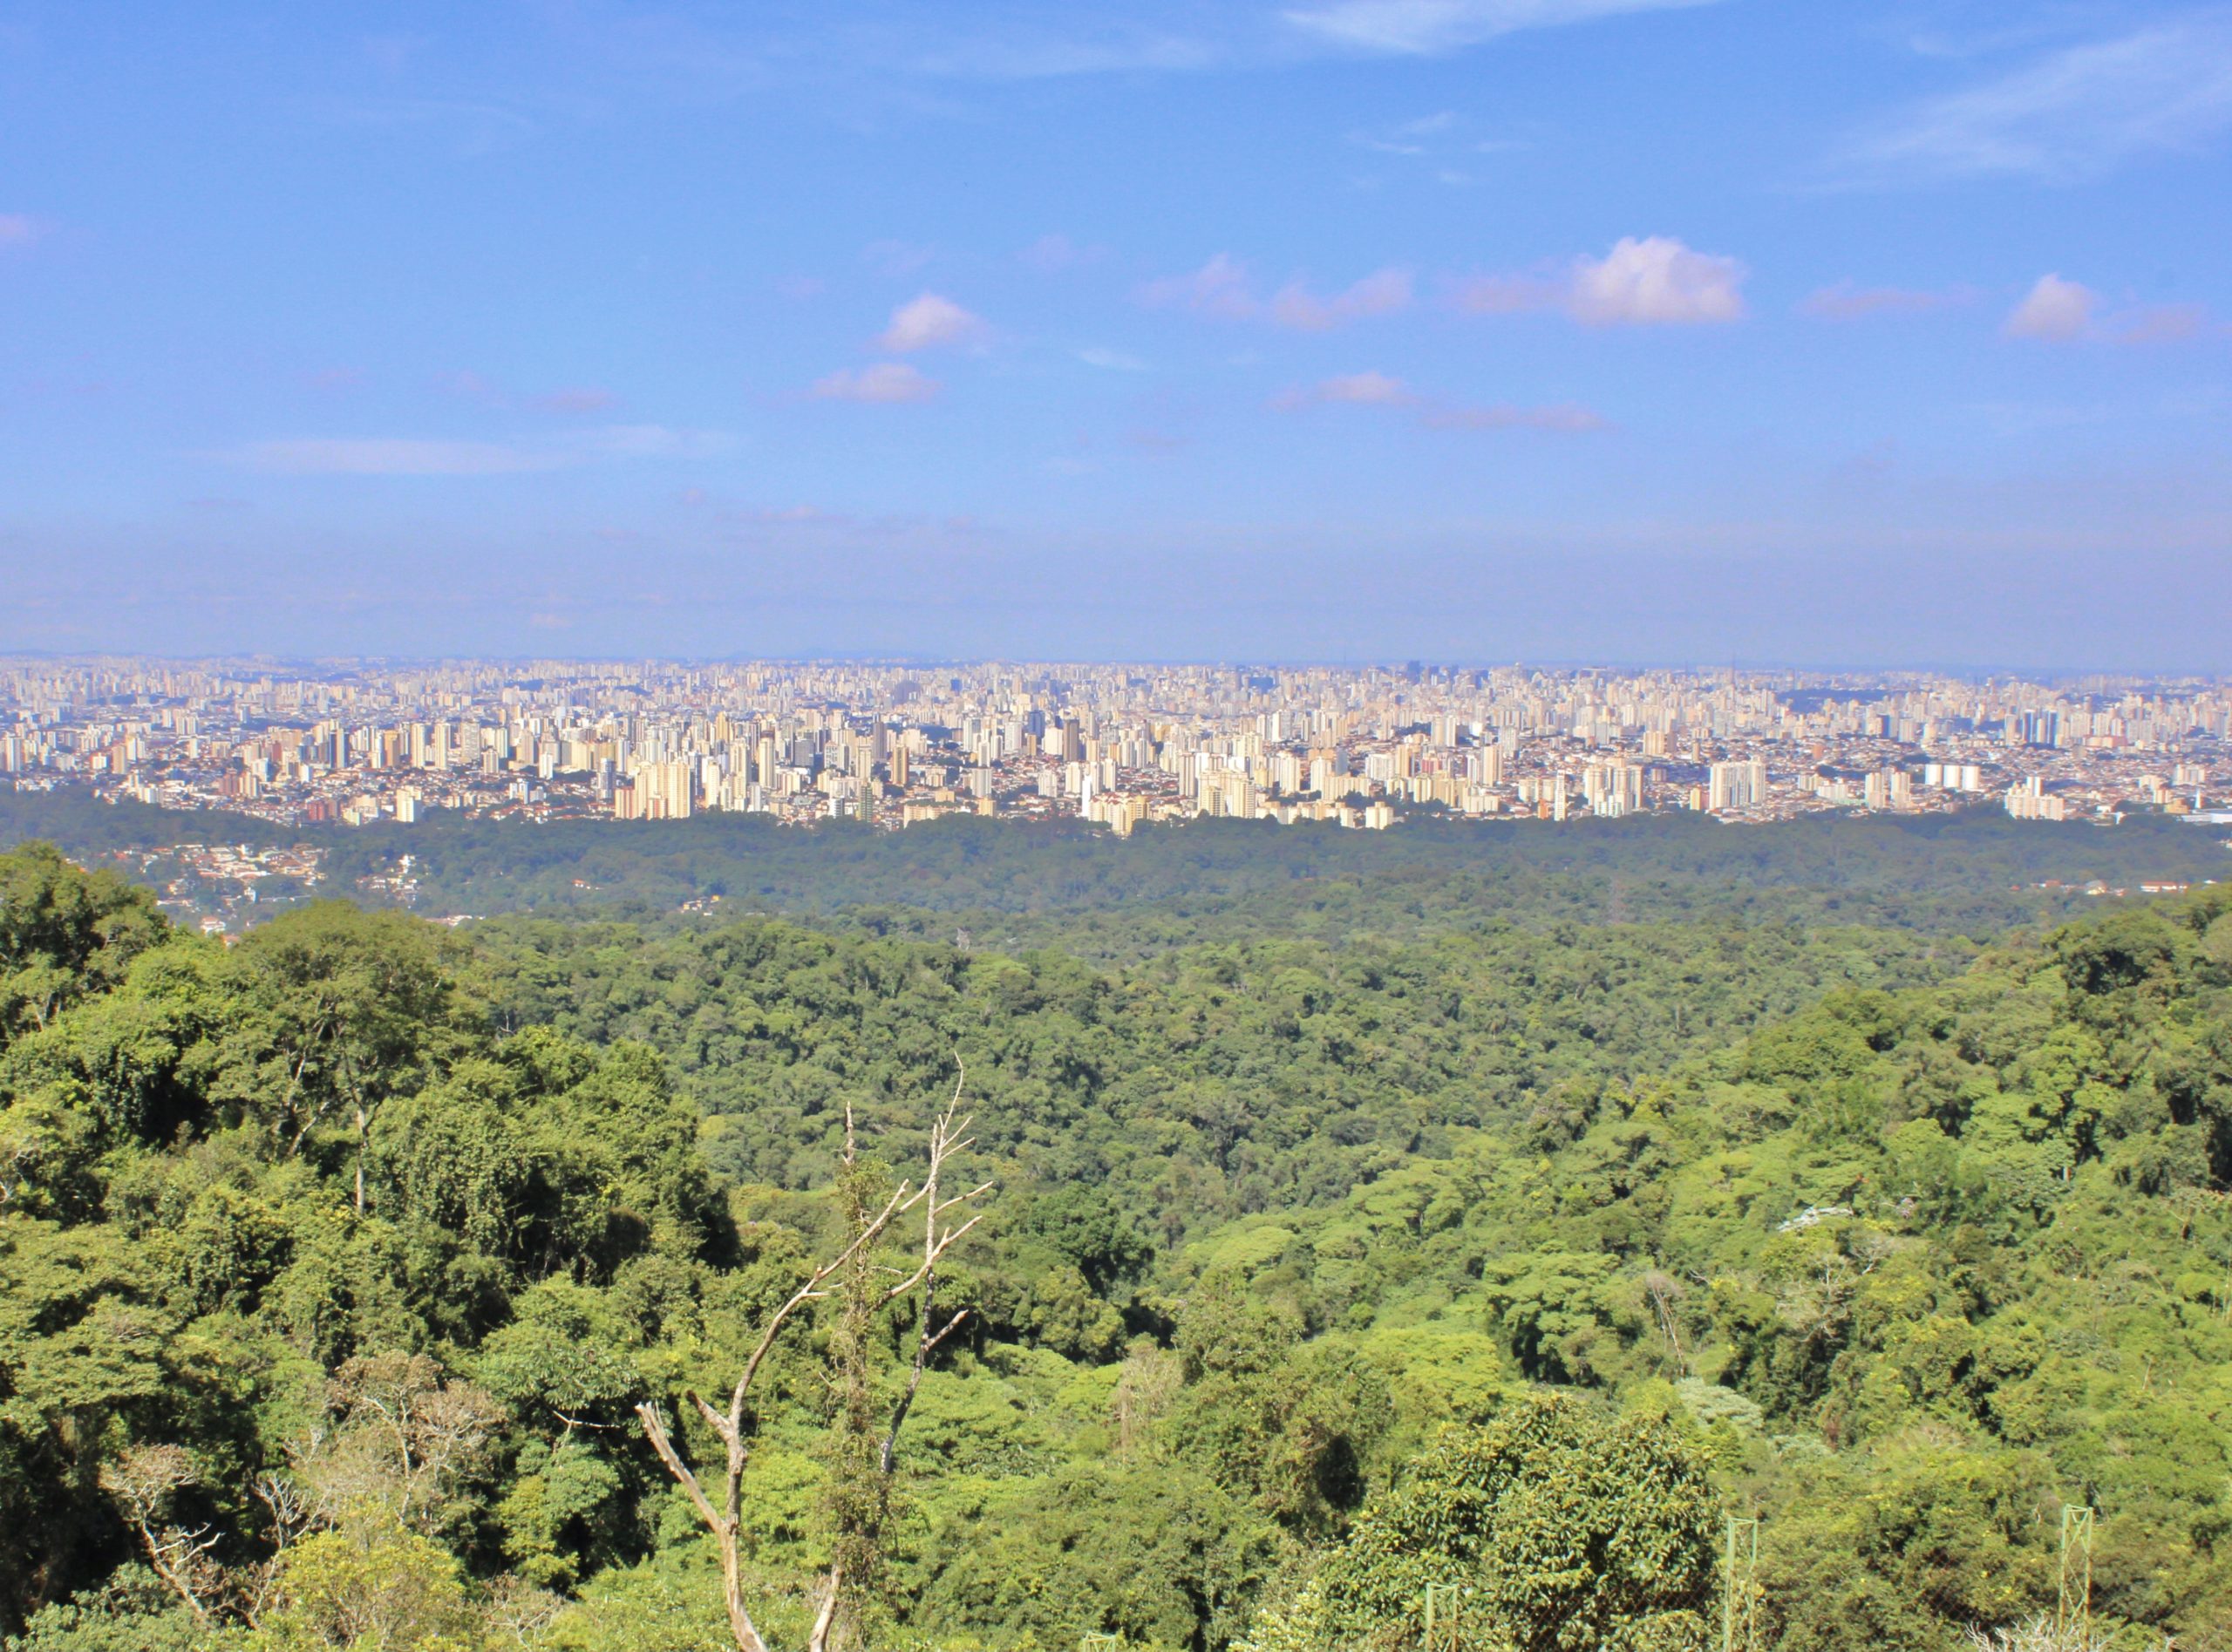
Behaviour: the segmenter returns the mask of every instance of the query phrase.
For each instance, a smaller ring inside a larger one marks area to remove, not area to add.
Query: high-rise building
[[[1708,809],[1713,812],[1755,807],[1766,801],[1767,785],[1765,762],[1756,759],[1717,763],[1709,766]]]

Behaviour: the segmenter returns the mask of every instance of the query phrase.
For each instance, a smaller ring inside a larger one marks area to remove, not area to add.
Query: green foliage
[[[1180,1463],[1087,1465],[1065,1471],[988,1508],[936,1570],[923,1592],[932,1621],[976,1627],[1003,1646],[1073,1645],[1088,1633],[1115,1635],[1130,1644],[1173,1651],[1227,1645],[1244,1627],[1248,1608],[1282,1552],[1276,1526],[1210,1478]]]
[[[480,1652],[480,1621],[455,1560],[437,1543],[412,1533],[378,1531],[365,1533],[322,1533],[307,1538],[283,1554],[277,1567],[273,1601],[248,1645],[252,1652],[356,1652],[360,1649],[378,1649],[382,1652]]]
[[[355,892],[409,855],[421,911],[445,914],[568,913],[674,921],[681,903],[719,895],[725,911],[774,912],[890,938],[949,940],[963,928],[983,947],[1059,948],[1110,960],[1140,961],[1203,938],[1416,939],[1501,917],[1529,925],[1726,921],[1876,926],[1978,937],[2070,916],[2089,879],[2123,887],[2153,878],[2199,881],[2222,874],[2216,835],[2166,818],[2130,819],[2119,826],[2011,821],[1993,806],[1956,816],[1817,816],[1736,830],[1689,813],[1569,824],[1420,818],[1387,833],[1223,820],[1147,828],[1124,840],[1079,822],[953,818],[895,833],[832,820],[806,830],[747,815],[710,812],[677,822],[476,820],[444,810],[411,826],[277,827],[249,815],[174,813],[65,789],[0,793],[0,841],[46,838],[82,856],[172,846],[182,836],[264,847],[308,842],[326,853],[327,887]]]
[[[214,1634],[143,1565],[129,1564],[119,1567],[100,1587],[65,1601],[47,1605],[32,1616],[21,1635],[6,1642],[10,1652],[233,1652],[231,1637]]]
[[[1485,1425],[1450,1431],[1391,1492],[1368,1506],[1304,1591],[1287,1621],[1269,1627],[1272,1643],[1406,1647],[1424,1634],[1427,1587],[1436,1587],[1442,1620],[1469,1644],[1526,1652],[1599,1652],[1599,1649],[1701,1648],[1714,1591],[1718,1503],[1701,1459],[1665,1422],[1642,1417],[1609,1418],[1575,1397],[1547,1393],[1516,1398]]]
[[[160,939],[165,926],[147,893],[129,886],[112,872],[81,873],[50,845],[35,841],[0,855],[0,1046],[26,1029],[46,1027],[70,1003],[113,984],[133,957]]]
[[[816,1302],[777,1343],[756,1390],[742,1516],[752,1586],[775,1645],[804,1639],[816,1571],[848,1543],[877,1589],[854,1619],[879,1643],[1017,1649],[1110,1634],[1146,1648],[1414,1643],[1426,1582],[1454,1588],[1466,1647],[1691,1647],[1716,1615],[1715,1542],[1725,1508],[1762,1514],[1760,1621],[1775,1646],[1944,1649],[1966,1624],[2021,1625],[2051,1601],[2059,1505],[2097,1508],[2096,1616],[2116,1634],[2208,1647],[2232,1632],[2232,888],[1971,947],[1910,932],[1784,921],[1676,921],[1688,894],[1630,882],[1617,898],[1651,922],[1591,924],[1564,893],[1482,921],[1510,867],[1449,871],[1428,833],[1408,871],[1283,884],[1222,837],[1197,840],[1215,898],[1111,922],[1090,946],[970,950],[922,911],[691,928],[517,919],[459,938],[397,914],[312,905],[228,948],[167,931],[140,897],[37,849],[0,857],[0,964],[14,973],[0,1050],[0,1628],[10,1652],[348,1646],[689,1650],[723,1643],[718,1568],[632,1409],[657,1398],[702,1463],[711,1438],[682,1395],[720,1390],[831,1236],[846,1112],[888,1163],[918,1156],[922,1104],[965,1069],[977,1147],[956,1176],[1000,1186],[992,1217],[946,1264],[941,1303],[970,1313],[922,1379],[888,1506],[842,1450],[878,1431],[911,1334],[894,1315]],[[965,832],[920,840],[954,902],[1059,864],[1055,895],[1184,880],[1165,839],[1130,863],[1061,836],[1016,853]],[[1851,901],[1895,849],[1943,878],[1999,840],[1955,827],[1888,838],[1793,837],[1807,855],[1861,843]],[[1568,866],[1512,865],[1601,883],[1613,837],[1579,835]],[[1637,840],[1701,876],[1729,834]]]

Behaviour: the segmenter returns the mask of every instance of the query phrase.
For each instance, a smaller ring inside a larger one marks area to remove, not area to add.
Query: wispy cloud
[[[1801,313],[1826,320],[1849,321],[1881,316],[1924,314],[1965,303],[1971,295],[1962,289],[1938,290],[1907,289],[1888,286],[1863,287],[1848,281],[1815,289],[1797,306]]]
[[[1431,174],[1437,182],[1461,187],[1476,181],[1472,168],[1485,156],[1527,149],[1530,141],[1519,138],[1480,135],[1473,121],[1453,111],[1444,110],[1385,127],[1352,131],[1347,135],[1350,145]]]
[[[2001,330],[2007,337],[2062,343],[2085,342],[2140,345],[2180,343],[2225,330],[2213,321],[2205,307],[2195,303],[2133,305],[2110,313],[2100,294],[2086,285],[2052,272],[2041,276],[2004,319]]]
[[[983,318],[941,295],[927,291],[895,308],[885,331],[877,341],[878,348],[888,352],[905,354],[938,347],[980,344],[989,339],[992,330]]]
[[[1139,301],[1148,307],[1183,309],[1197,315],[1225,320],[1263,320],[1295,330],[1324,331],[1364,318],[1392,314],[1408,307],[1412,298],[1412,277],[1408,271],[1392,267],[1371,273],[1337,293],[1319,296],[1299,279],[1289,282],[1267,301],[1259,297],[1247,265],[1228,254],[1219,252],[1193,273],[1149,282],[1137,291]]]
[[[1679,9],[1710,3],[1714,0],[1335,0],[1330,3],[1287,10],[1284,20],[1308,37],[1348,50],[1423,57],[1447,53],[1521,31],[1569,25],[1620,15]]]
[[[943,98],[937,83],[1004,82],[1287,67],[1337,55],[1431,57],[1452,53],[1514,33],[1716,3],[1716,0],[1139,0],[1100,6],[999,5],[873,8],[876,20],[812,30],[786,24],[787,8],[733,8],[735,21],[715,22],[708,8],[665,7],[575,24],[595,42],[607,74],[673,85],[684,98],[734,97],[803,80],[825,86],[916,82],[897,96],[903,105],[918,110]],[[567,7],[592,19],[613,8]]]
[[[1279,411],[1295,411],[1311,406],[1334,405],[1399,406],[1414,405],[1419,399],[1404,380],[1374,370],[1328,377],[1309,386],[1283,392],[1273,401]]]
[[[1260,307],[1253,293],[1247,266],[1229,255],[1221,252],[1213,255],[1201,269],[1189,274],[1158,279],[1146,283],[1138,291],[1139,302],[1151,308],[1182,309],[1195,314],[1226,319],[1246,319],[1256,314]]]
[[[1608,428],[1608,421],[1591,409],[1574,404],[1534,406],[1494,405],[1483,406],[1446,405],[1429,407],[1423,412],[1423,422],[1433,429],[1471,431],[1532,430],[1563,433],[1589,433]]]
[[[1299,282],[1290,282],[1274,296],[1270,304],[1270,318],[1280,326],[1304,331],[1324,331],[1358,319],[1395,313],[1408,307],[1413,293],[1410,272],[1388,267],[1366,276],[1338,293],[1319,298]]]
[[[2199,303],[2174,303],[2142,306],[2112,318],[2114,342],[2135,345],[2179,343],[2208,336],[2222,337],[2226,330]]]
[[[1296,412],[1318,407],[1344,405],[1400,411],[1413,416],[1418,423],[1430,429],[1460,431],[1533,430],[1581,434],[1605,428],[1605,420],[1592,410],[1575,405],[1525,406],[1506,404],[1479,405],[1459,403],[1419,391],[1402,379],[1375,370],[1331,377],[1280,394],[1270,404],[1278,411]]]
[[[657,425],[613,425],[560,438],[496,441],[381,437],[298,437],[255,440],[216,455],[228,462],[267,474],[378,476],[487,476],[554,471],[609,459],[704,457],[732,446],[732,438],[722,432],[682,430]]]
[[[1126,352],[1103,347],[1087,347],[1076,351],[1077,359],[1084,364],[1105,371],[1128,372],[1147,371],[1148,364],[1145,360]]]
[[[2215,9],[2116,37],[2058,51],[1997,80],[1922,105],[1847,145],[1835,160],[1837,172],[1857,182],[2024,175],[2055,182],[2097,177],[2146,154],[2197,150],[2232,128],[2232,12]]]
[[[1497,315],[1555,309],[1589,326],[1718,325],[1740,320],[1746,312],[1741,289],[1748,273],[1740,261],[1729,256],[1700,253],[1672,236],[1623,237],[1602,258],[1578,257],[1562,271],[1543,274],[1502,274],[1466,278],[1456,282],[1450,296],[1458,308],[1471,313]]]
[[[815,382],[809,393],[819,399],[885,405],[919,404],[936,398],[941,386],[909,364],[887,361],[856,369],[839,370]]]
[[[563,388],[531,398],[527,405],[541,411],[566,413],[584,413],[604,411],[614,406],[617,398],[610,390],[595,386],[574,386]]]
[[[1444,110],[1377,131],[1361,131],[1350,133],[1351,143],[1378,153],[1412,157],[1427,156],[1462,124],[1462,118],[1456,112]]]
[[[42,221],[24,214],[8,213],[0,214],[0,248],[28,246],[42,239],[47,228]]]

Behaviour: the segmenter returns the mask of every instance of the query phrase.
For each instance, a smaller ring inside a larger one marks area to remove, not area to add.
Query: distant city
[[[1566,821],[1682,809],[1752,823],[1824,811],[1950,812],[1993,799],[2019,819],[2113,821],[2135,810],[2208,816],[2223,808],[2232,683],[2090,677],[2061,682],[1795,672],[1008,663],[452,662],[437,664],[93,659],[0,661],[0,775],[19,791],[78,785],[172,810],[231,810],[280,825],[414,823],[441,809],[483,818],[673,819],[736,811],[802,826],[838,817],[896,829],[954,813],[1086,820],[1123,835],[1143,823],[1223,817],[1384,829],[1423,814]]]

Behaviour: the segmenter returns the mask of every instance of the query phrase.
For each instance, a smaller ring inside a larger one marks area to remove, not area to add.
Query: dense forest
[[[1272,933],[1405,935],[1499,914],[1517,919],[1621,923],[1709,918],[1859,923],[1984,937],[2079,910],[2088,881],[2133,888],[2144,880],[2203,882],[2232,867],[2221,832],[2163,815],[2131,816],[2120,824],[2017,822],[1990,806],[1957,815],[1820,816],[1739,826],[1687,813],[1570,823],[1423,818],[1386,833],[1211,819],[1141,829],[1126,840],[1085,823],[953,818],[895,833],[837,820],[802,829],[759,816],[715,812],[677,822],[480,819],[439,811],[412,826],[281,827],[242,814],[172,812],[67,789],[0,793],[0,843],[43,839],[81,860],[192,841],[265,847],[307,843],[324,854],[324,894],[382,901],[408,856],[415,911],[432,916],[564,913],[671,923],[683,905],[950,936],[957,928],[984,946],[1058,948],[1130,959],[1203,937]]]
[[[2098,855],[2099,875],[2174,874],[2222,849],[2190,827],[2008,837],[1994,824],[1830,827],[1746,872],[1764,841],[1703,823],[1643,821],[1634,833],[1521,836],[1365,865],[1339,837],[1147,834],[1136,842],[859,834],[859,876],[772,843],[834,881],[795,913],[688,925],[523,914],[454,933],[400,913],[316,902],[222,944],[170,929],[143,892],[35,844],[0,858],[0,1624],[9,1652],[316,1649],[690,1652],[745,1646],[1036,1649],[1100,1636],[1170,1652],[1424,1646],[1562,1651],[1718,1645],[1726,1610],[1752,1647],[1950,1649],[2055,1608],[2064,1508],[2093,1509],[2092,1628],[2110,1645],[2232,1648],[2232,886],[2079,914],[1974,903]],[[1759,1518],[1758,1566],[1731,1600],[1722,1564],[1727,1517]],[[956,912],[1013,919],[980,940]]]

